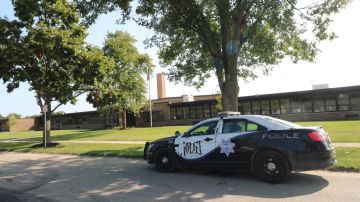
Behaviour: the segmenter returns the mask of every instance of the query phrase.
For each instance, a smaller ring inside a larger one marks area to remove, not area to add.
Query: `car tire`
[[[285,179],[289,172],[289,165],[287,161],[284,156],[280,153],[275,151],[265,151],[263,152],[262,152],[256,157],[254,167],[255,171],[261,178],[267,182],[274,183],[278,183],[284,180]]]
[[[161,149],[157,151],[154,156],[154,161],[156,169],[161,172],[173,172],[176,168],[176,159],[173,153],[168,149]]]

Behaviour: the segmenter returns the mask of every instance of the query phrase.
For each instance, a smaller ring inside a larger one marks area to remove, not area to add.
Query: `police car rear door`
[[[225,118],[223,120],[221,132],[217,136],[216,143],[219,148],[218,160],[224,163],[228,162],[235,163],[248,163],[252,154],[255,151],[257,143],[259,142],[259,132],[267,129],[263,127],[246,119],[232,118]]]

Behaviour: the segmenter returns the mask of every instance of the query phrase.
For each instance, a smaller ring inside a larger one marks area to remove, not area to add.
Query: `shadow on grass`
[[[86,130],[82,130],[78,132],[66,134],[56,135],[52,135],[50,136],[52,141],[70,140],[87,138],[99,136],[104,134],[104,130],[92,130],[88,129]],[[41,141],[42,139],[42,137],[33,137],[35,138],[30,138],[24,139],[22,140],[31,141]]]
[[[29,152],[33,149],[31,148],[34,144],[35,143],[24,142],[21,142],[17,143],[1,143],[0,146],[0,151],[12,151],[25,152]]]
[[[138,158],[142,158],[143,156],[143,147],[139,146],[138,147],[122,148],[123,149],[113,150],[95,150],[82,153],[79,154],[81,155],[90,156],[94,156],[113,157],[125,157]]]

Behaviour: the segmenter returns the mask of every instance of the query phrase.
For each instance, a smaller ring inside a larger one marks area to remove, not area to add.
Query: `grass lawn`
[[[0,143],[0,151],[4,151],[27,152],[43,153],[66,154],[72,154],[94,156],[100,156],[123,157],[143,157],[144,145],[117,144],[88,144],[66,143],[62,143],[54,147],[45,148],[37,147],[33,148],[34,143]]]
[[[185,132],[190,126],[168,126],[164,127],[142,128],[131,128],[124,130],[79,130],[51,130],[51,140],[55,141],[58,140],[92,140],[115,141],[146,141],[153,140],[165,137],[174,135],[175,131]],[[26,138],[26,140],[37,141],[41,141],[42,137],[42,131],[28,131],[26,132],[13,133],[5,132],[0,132],[0,140],[9,140],[13,139]]]
[[[360,172],[360,148],[352,148],[346,147],[348,148],[342,147],[344,148],[338,147],[340,148],[336,148],[336,155],[337,163],[334,168],[331,168],[331,170],[340,170],[353,171]]]
[[[68,154],[72,154],[94,156],[100,156],[123,157],[130,157],[143,158],[143,153],[144,145],[103,144],[88,144],[66,143],[61,143],[55,147],[47,148],[35,148],[31,147],[35,143],[0,143],[0,151],[30,152],[43,153]],[[337,162],[338,162],[334,168],[330,170],[353,171],[360,172],[360,148],[336,148],[337,154]]]
[[[97,140],[122,141],[120,140],[129,141],[133,140],[144,141],[153,140],[173,135],[175,131],[179,130],[181,132],[185,131],[191,126],[168,126],[164,127],[142,128],[131,128],[124,130],[87,130],[83,129],[73,130],[51,130],[51,140]],[[322,126],[329,132],[332,142],[360,142],[360,121],[323,121],[321,122],[298,122],[298,124],[305,126]],[[0,132],[0,140],[7,140],[25,138],[28,140],[41,141],[42,133],[41,131],[27,131],[25,132],[10,133],[8,132]]]
[[[360,142],[360,121],[321,121],[317,122],[298,122],[299,125],[306,126],[323,126],[326,131],[328,132],[332,142]]]

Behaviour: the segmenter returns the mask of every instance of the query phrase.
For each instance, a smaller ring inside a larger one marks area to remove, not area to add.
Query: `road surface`
[[[315,171],[293,174],[282,184],[271,184],[263,182],[253,175],[241,173],[233,173],[213,171],[205,171],[183,170],[170,174],[158,173],[152,165],[148,165],[141,159],[111,158],[91,157],[68,155],[35,154],[29,153],[0,153],[0,201],[9,201],[13,202],[20,201],[67,201],[132,201],[231,201],[339,201],[360,201],[360,174],[322,171]]]

